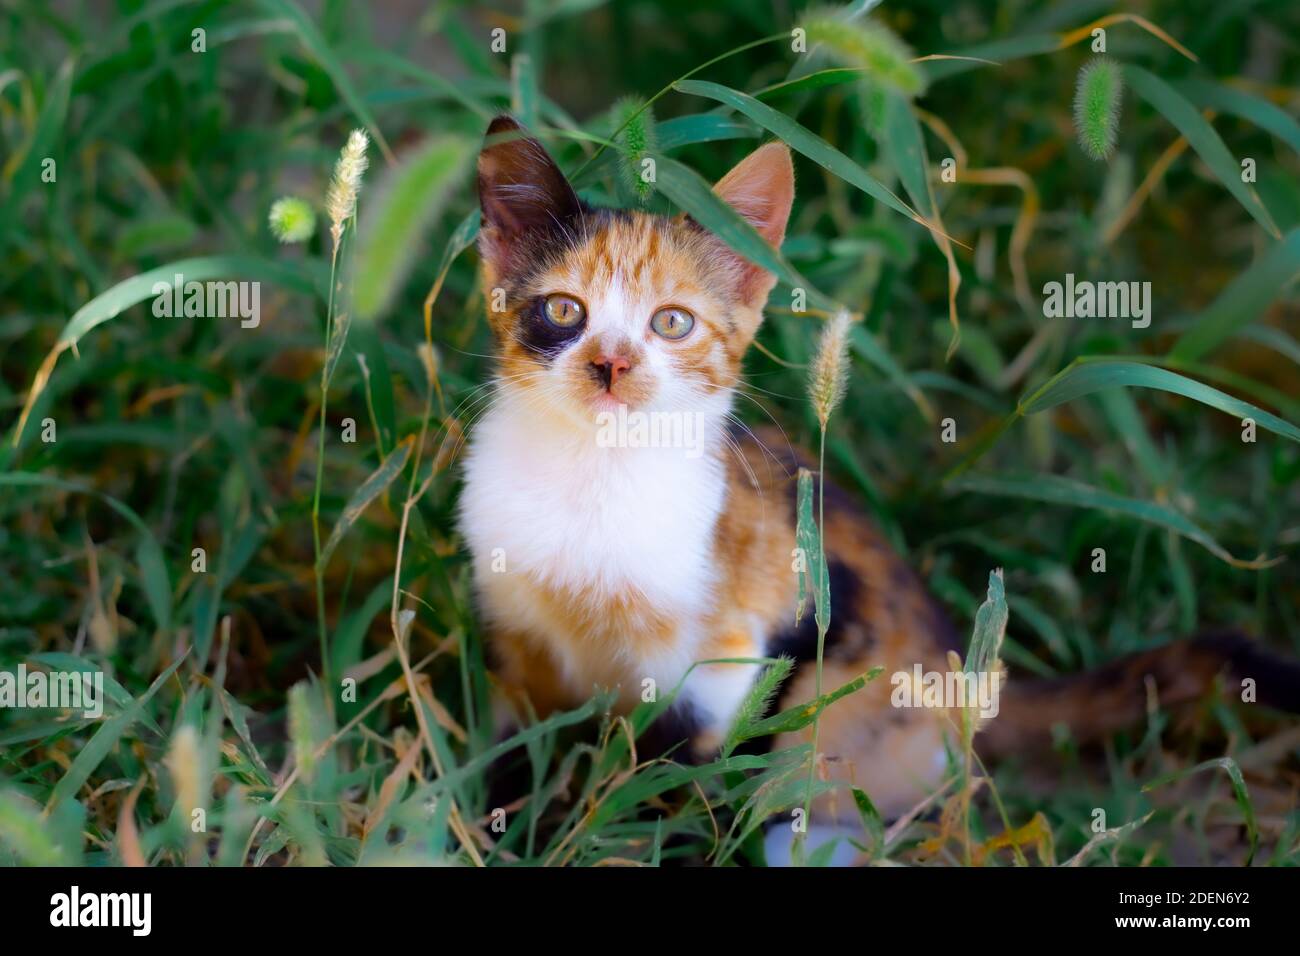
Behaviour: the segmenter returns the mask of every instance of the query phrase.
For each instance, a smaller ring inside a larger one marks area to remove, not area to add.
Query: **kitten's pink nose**
[[[592,361],[593,369],[597,377],[606,389],[610,389],[617,380],[618,375],[631,369],[631,362],[623,356],[610,356],[602,355]]]

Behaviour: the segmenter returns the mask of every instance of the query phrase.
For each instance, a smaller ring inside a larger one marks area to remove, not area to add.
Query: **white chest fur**
[[[543,632],[556,624],[539,608],[531,606],[525,589],[512,588],[509,581],[519,575],[588,603],[594,615],[609,600],[635,593],[679,624],[670,650],[659,649],[654,660],[638,659],[635,640],[601,649],[609,657],[622,659],[630,683],[637,684],[647,676],[671,687],[696,657],[702,621],[715,604],[712,536],[726,498],[724,464],[712,453],[690,455],[682,448],[644,447],[601,447],[594,432],[580,433],[567,421],[557,421],[506,395],[476,426],[466,464],[466,482],[461,501],[461,525],[471,549],[485,612],[503,623]],[[585,695],[583,661],[559,660],[577,693]],[[569,635],[554,635],[556,649],[574,645]]]

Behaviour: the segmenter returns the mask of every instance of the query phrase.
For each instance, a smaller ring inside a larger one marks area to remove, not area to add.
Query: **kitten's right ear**
[[[499,272],[510,271],[513,256],[524,237],[564,233],[572,230],[581,214],[581,203],[570,184],[539,142],[528,135],[522,126],[507,114],[492,119],[478,161],[478,187],[482,219],[480,247],[485,258]]]

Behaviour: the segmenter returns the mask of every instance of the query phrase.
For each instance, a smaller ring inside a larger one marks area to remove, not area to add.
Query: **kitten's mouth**
[[[629,402],[623,397],[608,389],[600,389],[593,394],[592,403],[597,411],[616,411],[620,408],[629,406]]]

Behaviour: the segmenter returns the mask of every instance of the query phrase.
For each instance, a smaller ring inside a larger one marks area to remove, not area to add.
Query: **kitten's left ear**
[[[714,192],[745,218],[774,249],[779,249],[784,237],[794,197],[794,173],[789,149],[784,143],[774,142],[758,148],[727,173],[714,187]],[[728,252],[739,264],[739,292],[741,300],[757,308],[761,307],[777,280],[773,274],[741,257],[728,248]]]

